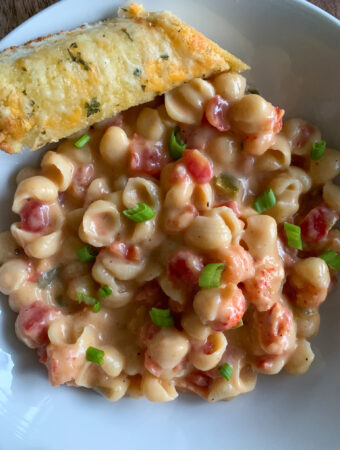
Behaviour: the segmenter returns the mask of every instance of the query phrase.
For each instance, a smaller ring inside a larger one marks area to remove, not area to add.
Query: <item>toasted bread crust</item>
[[[50,142],[54,142],[130,107],[146,102],[188,80],[228,70],[241,71],[247,69],[247,65],[168,12],[156,12],[148,13],[139,5],[131,4],[129,8],[121,10],[118,17],[90,25],[84,25],[74,30],[41,37],[18,47],[12,47],[0,53],[0,149],[10,153],[18,153],[27,145],[32,151]]]

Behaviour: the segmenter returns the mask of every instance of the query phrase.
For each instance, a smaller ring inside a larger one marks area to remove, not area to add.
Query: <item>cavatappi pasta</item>
[[[43,157],[40,170],[26,168],[20,171],[12,209],[21,218],[0,236],[0,290],[8,296],[11,308],[18,313],[16,332],[20,339],[38,352],[40,361],[46,365],[52,385],[66,384],[93,388],[113,402],[126,395],[136,398],[143,396],[152,401],[169,401],[175,399],[181,390],[196,393],[208,401],[227,400],[254,389],[258,373],[274,374],[284,369],[293,374],[305,373],[315,357],[309,341],[318,331],[320,320],[318,308],[325,300],[339,268],[340,233],[335,227],[340,209],[339,187],[331,181],[340,171],[340,153],[325,146],[317,127],[301,119],[290,119],[282,126],[283,110],[273,106],[259,95],[246,93],[246,79],[237,73],[223,73],[212,79],[194,79],[148,104],[132,108],[61,143],[55,151],[48,151]]]

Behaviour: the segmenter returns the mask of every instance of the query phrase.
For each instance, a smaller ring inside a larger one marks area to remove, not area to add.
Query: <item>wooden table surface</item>
[[[10,31],[31,16],[48,6],[56,2],[58,0],[0,0],[0,39],[6,35]],[[310,2],[322,8],[340,19],[340,0],[310,0]]]

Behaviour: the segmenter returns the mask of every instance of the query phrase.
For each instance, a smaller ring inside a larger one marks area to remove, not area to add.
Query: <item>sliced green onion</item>
[[[324,260],[327,264],[330,267],[335,270],[339,270],[340,268],[340,255],[334,251],[332,250],[328,250],[326,251],[320,255],[320,258]]]
[[[104,351],[91,346],[87,348],[86,353],[86,357],[87,361],[89,361],[99,365],[102,365],[104,362],[104,358],[105,354]]]
[[[49,271],[42,274],[42,276],[37,280],[37,284],[39,288],[45,289],[57,276],[59,271],[59,269],[57,266]]]
[[[222,189],[230,196],[234,198],[235,198],[237,192],[240,190],[241,184],[240,180],[239,180],[235,177],[225,172],[221,172],[217,177],[215,177],[215,185]]]
[[[299,226],[286,222],[284,222],[284,227],[288,242],[288,245],[292,247],[297,249],[302,250],[301,229]]]
[[[105,285],[99,289],[98,292],[100,296],[104,299],[111,295],[112,293],[112,289],[107,285]]]
[[[141,202],[142,203],[138,203],[135,207],[123,211],[123,214],[131,220],[135,222],[143,222],[147,221],[151,219],[155,216],[155,211],[149,206],[145,203]]]
[[[180,134],[179,127],[176,127],[172,130],[169,143],[169,152],[172,159],[176,160],[180,158],[183,154],[186,148],[186,145],[182,139],[181,140]]]
[[[98,250],[88,245],[83,247],[76,252],[78,259],[83,262],[89,262],[95,259],[98,254]]]
[[[240,319],[240,321],[231,329],[236,329],[242,327],[244,324],[242,319]]]
[[[221,275],[223,271],[225,268],[225,264],[223,263],[212,263],[207,265],[206,265],[202,271],[200,276],[199,279],[199,286],[203,288],[215,288],[220,286],[221,284]]]
[[[310,155],[311,160],[317,160],[321,159],[324,154],[326,146],[326,141],[322,140],[324,141],[321,141],[313,143],[312,149]]]
[[[85,134],[81,136],[80,136],[78,140],[75,141],[73,145],[79,149],[83,147],[88,143],[91,138],[89,135]]]
[[[218,370],[221,375],[228,381],[231,379],[233,372],[233,368],[230,364],[226,363],[225,364],[219,367]]]
[[[258,196],[254,202],[254,206],[257,212],[260,214],[276,205],[276,198],[274,193],[272,189],[270,189],[260,194],[262,195]]]
[[[93,307],[93,311],[94,313],[98,313],[99,312],[101,308],[101,304],[100,301],[96,301],[96,302]]]
[[[84,303],[87,305],[94,306],[97,301],[97,299],[86,294],[82,292],[79,292],[77,293],[78,303]]]
[[[153,307],[149,312],[149,314],[153,323],[158,326],[163,327],[172,327],[174,324],[173,316],[172,315],[170,309],[161,309]]]

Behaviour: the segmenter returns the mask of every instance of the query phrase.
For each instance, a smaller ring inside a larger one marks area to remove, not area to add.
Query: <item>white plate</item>
[[[283,373],[274,377],[260,376],[255,392],[240,397],[228,403],[210,404],[188,396],[167,404],[156,404],[128,399],[111,404],[96,394],[80,389],[62,387],[52,388],[48,383],[44,367],[37,362],[36,355],[17,340],[14,334],[14,315],[8,308],[6,299],[2,298],[0,314],[0,450],[37,450],[117,448],[146,450],[159,449],[203,449],[211,447],[222,449],[339,449],[340,381],[340,291],[339,287],[321,308],[321,331],[312,344],[317,356],[309,372],[305,376],[296,377]],[[289,0],[145,0],[144,5],[149,9],[169,9],[229,50],[248,61],[253,68],[248,77],[270,101],[286,108],[287,116],[300,115],[319,125],[326,140],[334,146],[340,143],[339,129],[340,115],[340,61],[339,56],[340,22],[306,2]],[[64,0],[33,17],[8,35],[0,44],[1,49],[44,34],[70,28],[109,16],[120,3],[112,0]],[[14,217],[9,213],[14,189],[14,175],[20,167],[40,159],[41,151],[31,155],[0,155],[0,230],[6,229]]]

